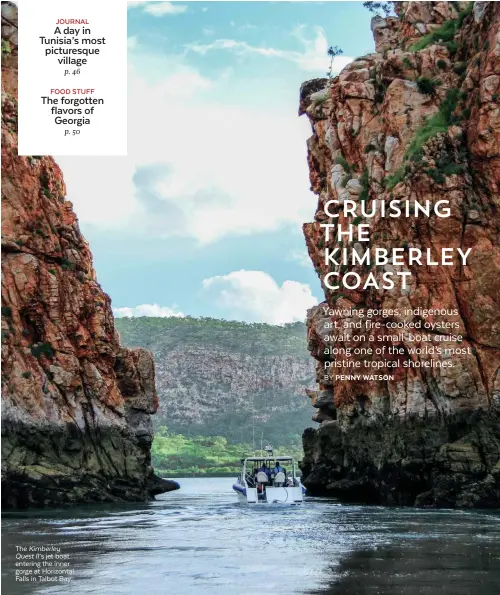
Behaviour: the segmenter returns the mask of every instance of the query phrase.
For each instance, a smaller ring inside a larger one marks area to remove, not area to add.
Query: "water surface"
[[[232,478],[191,479],[180,479],[181,489],[158,497],[156,501],[148,504],[91,506],[57,510],[4,514],[2,526],[2,587],[9,595],[62,593],[128,595],[228,595],[241,591],[242,595],[282,594],[323,595],[497,595],[500,591],[500,513],[475,511],[431,511],[414,509],[343,505],[331,500],[308,498],[303,506],[291,507],[277,505],[255,508],[238,504],[231,488]],[[16,583],[14,575],[16,546],[56,546],[69,555],[74,573],[70,583]]]

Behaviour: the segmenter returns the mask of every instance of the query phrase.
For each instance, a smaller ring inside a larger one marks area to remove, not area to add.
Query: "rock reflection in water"
[[[113,595],[137,595],[146,589],[156,595],[233,595],[235,584],[241,585],[246,595],[261,595],[263,591],[296,595],[432,595],[497,595],[495,587],[500,581],[500,514],[495,512],[429,511],[415,509],[341,505],[333,500],[309,498],[303,507],[269,506],[256,508],[237,504],[231,489],[232,478],[181,479],[181,490],[160,496],[155,502],[141,505],[82,507],[67,510],[37,511],[5,515],[2,528],[3,590],[10,595],[35,594],[39,595],[109,593]],[[15,545],[55,545],[70,554],[75,574],[71,584],[52,585],[15,582]]]
[[[330,568],[332,579],[329,586],[309,591],[309,595],[438,595],[496,595],[499,591],[500,579],[499,546],[482,548],[475,544],[461,544],[455,540],[449,544],[445,544],[440,540],[429,541],[425,540],[412,544],[412,547],[399,546],[365,549],[351,553],[337,565]]]

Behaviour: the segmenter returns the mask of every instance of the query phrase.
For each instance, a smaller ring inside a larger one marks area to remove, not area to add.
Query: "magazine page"
[[[5,594],[220,595],[271,593],[305,595],[497,595],[500,581],[500,2],[226,1],[20,0],[2,2],[2,141],[1,158],[2,280],[2,589]]]

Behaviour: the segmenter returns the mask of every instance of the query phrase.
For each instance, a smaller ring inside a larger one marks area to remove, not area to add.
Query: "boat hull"
[[[302,486],[298,487],[269,487],[265,488],[264,492],[259,496],[256,488],[248,488],[237,483],[233,485],[233,490],[236,492],[239,502],[246,504],[282,504],[295,505],[303,503],[303,495],[305,490]]]

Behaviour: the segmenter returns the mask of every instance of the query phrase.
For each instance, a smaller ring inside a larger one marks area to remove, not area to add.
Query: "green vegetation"
[[[6,306],[2,306],[1,308],[1,312],[2,316],[9,317],[13,316],[12,315],[12,311],[11,307]]]
[[[470,1],[464,9],[459,12],[458,21],[458,25],[457,29],[461,27],[465,18],[470,14],[472,13],[474,2]]]
[[[222,436],[200,436],[188,437],[168,431],[164,425],[157,429],[152,447],[152,461],[156,474],[172,476],[199,475],[209,474],[213,475],[238,474],[240,470],[240,460],[247,456],[252,456],[254,452],[251,444],[229,444],[226,438]],[[290,455],[295,457],[297,461],[303,457],[301,447],[295,448],[275,448],[274,455]],[[255,454],[260,454],[260,450],[256,450]]]
[[[435,94],[435,88],[440,84],[439,81],[425,77],[419,77],[416,81],[419,91],[423,94]]]
[[[352,172],[352,166],[347,162],[345,158],[341,156],[337,156],[335,160],[335,163],[341,165],[347,174],[351,174]]]
[[[323,94],[318,96],[313,99],[313,104],[316,106],[322,105],[326,100],[328,96],[327,92]]]
[[[115,325],[121,336],[124,343],[130,346],[138,346],[153,350],[158,347],[168,351],[182,347],[192,347],[209,346],[210,348],[236,352],[254,356],[265,355],[290,355],[310,359],[306,347],[306,328],[304,323],[298,322],[278,326],[261,323],[249,323],[202,317],[198,318],[187,316],[183,318],[138,317],[134,318],[119,318],[115,320]]]
[[[442,26],[421,38],[414,44],[408,48],[409,51],[414,52],[420,51],[433,44],[440,43],[445,43],[453,40],[458,28],[458,19],[445,21]]]
[[[45,197],[50,198],[52,197],[52,195],[49,188],[49,181],[48,177],[47,172],[43,171],[45,172],[40,173],[39,179],[42,193]]]
[[[344,188],[346,187],[348,182],[352,179],[351,174],[347,174],[343,176],[341,182],[341,187]]]
[[[423,125],[418,129],[404,156],[404,162],[412,161],[417,162],[421,160],[422,156],[422,148],[428,141],[439,133],[448,131],[449,126],[460,121],[460,117],[455,115],[456,110],[460,96],[460,91],[457,89],[449,89],[436,114],[425,121]],[[407,164],[400,167],[393,175],[388,177],[386,181],[386,188],[391,191],[398,183],[402,181],[409,170],[409,165]],[[449,161],[440,168],[440,173],[443,174],[454,169],[452,166],[461,167]],[[444,180],[444,176],[435,174],[432,170],[428,170],[429,175],[441,184]],[[444,169],[446,165],[449,165],[448,170]]]
[[[54,353],[53,349],[50,344],[46,343],[39,343],[33,344],[30,348],[31,354],[39,360],[42,356],[42,355],[50,359],[54,357]]]
[[[364,153],[367,154],[372,151],[376,150],[376,146],[374,144],[370,143],[365,146]]]
[[[433,44],[441,43],[446,46],[450,54],[454,54],[457,50],[458,46],[454,40],[455,35],[462,25],[465,18],[472,10],[474,2],[469,2],[466,8],[460,12],[458,18],[444,22],[442,26],[432,31],[420,39],[414,44],[408,48],[409,51],[414,52],[420,51]]]
[[[451,56],[455,55],[459,48],[458,43],[454,40],[452,40],[444,44],[448,51]]]
[[[454,65],[453,69],[456,74],[460,76],[462,76],[465,72],[467,68],[467,63],[465,62],[458,62],[458,63]]]
[[[361,203],[365,203],[369,198],[369,176],[368,169],[365,168],[362,174],[359,179],[360,183],[362,187],[359,197]]]
[[[30,371],[26,371],[22,373],[21,376],[26,379],[30,379],[32,377],[32,373]]]
[[[68,260],[63,258],[61,266],[62,270],[75,270],[76,266],[76,265]]]
[[[383,103],[387,89],[387,84],[383,80],[379,78],[375,78],[374,83],[375,92],[374,97],[374,105]]]
[[[337,46],[330,46],[328,49],[327,53],[330,59],[329,69],[327,73],[328,79],[331,80],[333,72],[333,65],[334,59],[335,57],[343,54],[343,50]]]
[[[446,132],[451,125],[458,122],[459,118],[454,115],[459,99],[459,89],[449,89],[436,114],[424,122],[417,132],[406,153],[405,159],[413,159],[419,153],[426,142],[440,132]]]
[[[389,1],[385,2],[365,1],[362,5],[367,9],[373,14],[382,15],[382,14],[386,17],[390,16],[394,11],[394,2]]]
[[[451,156],[447,155],[437,159],[436,163],[439,171],[446,176],[460,174],[464,173],[466,169],[464,165],[455,163],[451,160]]]
[[[387,190],[392,191],[395,186],[403,180],[407,172],[405,167],[400,167],[395,173],[391,175],[386,179],[385,186]]]
[[[7,40],[2,40],[1,43],[1,50],[2,56],[10,54],[12,52],[12,48],[10,42]]]
[[[414,67],[409,57],[405,56],[402,61],[403,65],[407,68],[410,69],[414,68]]]
[[[302,389],[314,385],[314,369],[307,348],[305,324],[301,322],[277,326],[259,323],[253,324],[207,318],[162,318],[138,317],[115,319],[115,325],[120,334],[122,344],[131,347],[142,347],[152,351],[157,365],[157,388],[160,400],[160,409],[153,419],[155,426],[168,426],[169,431],[191,439],[196,436],[221,436],[234,445],[248,442],[254,433],[256,441],[268,440],[276,447],[300,447],[302,431],[311,424],[312,408]],[[289,386],[282,386],[283,370],[292,360],[296,380]],[[192,365],[196,359],[207,364],[199,371]],[[201,416],[195,413],[200,405],[203,411]]]
[[[425,171],[435,182],[439,184],[443,184],[444,183],[446,179],[445,177],[438,169],[434,168],[427,168]]]
[[[253,395],[253,401],[249,398],[244,404],[240,403],[232,407],[222,408],[207,415],[201,423],[187,422],[170,414],[168,402],[164,406],[160,389],[160,411],[154,416],[153,421],[158,426],[168,424],[170,431],[182,434],[188,438],[199,436],[223,436],[231,444],[242,444],[252,440],[254,433],[256,444],[260,444],[261,438],[277,447],[300,450],[302,431],[312,425],[311,417],[314,412],[305,394],[293,395],[277,387],[260,390]],[[315,382],[311,377],[303,387],[310,386]],[[213,394],[208,388],[204,398],[209,398]],[[252,427],[252,419],[254,419],[255,432]],[[251,411],[254,404],[255,414]],[[184,385],[185,379],[179,381]]]

